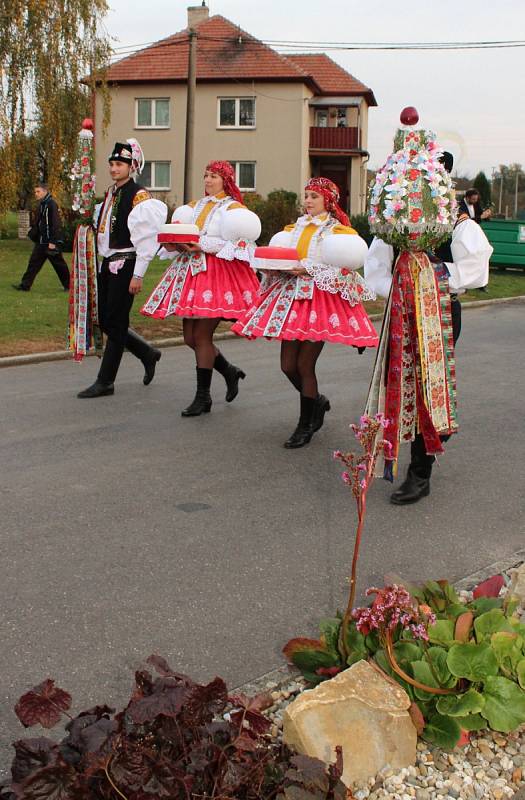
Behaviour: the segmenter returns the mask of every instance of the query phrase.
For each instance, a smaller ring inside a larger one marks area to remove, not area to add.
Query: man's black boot
[[[114,383],[120,364],[124,348],[122,344],[112,339],[107,339],[98,375],[95,383],[76,395],[80,398],[93,398],[110,395],[114,395]]]
[[[430,492],[430,476],[425,478],[417,475],[412,466],[410,466],[405,480],[397,490],[393,492],[390,498],[390,502],[397,505],[411,504],[417,502],[424,497],[428,496]]]
[[[210,412],[212,404],[210,389],[213,371],[212,369],[196,367],[197,377],[197,389],[194,399],[190,405],[181,412],[181,416],[186,417],[198,416],[204,413]]]
[[[227,402],[232,402],[236,397],[239,390],[238,385],[240,380],[246,377],[245,372],[236,366],[226,360],[219,350],[214,362],[214,369],[218,371],[225,379],[227,390],[225,398]]]
[[[160,350],[154,348],[142,337],[135,331],[129,328],[127,333],[125,346],[133,355],[142,361],[145,371],[143,379],[143,384],[147,386],[151,383],[154,377],[157,364],[160,359],[162,354]]]
[[[78,398],[93,398],[110,395],[114,394],[114,383],[106,384],[101,382],[97,379],[94,384],[93,384],[84,390],[80,391],[77,395]]]
[[[324,422],[324,418],[325,414],[331,409],[330,403],[327,397],[319,393],[315,402],[315,406],[313,422],[313,432],[317,432],[322,426]]]
[[[284,447],[288,449],[295,449],[303,447],[310,442],[314,432],[313,423],[316,404],[316,398],[311,398],[300,395],[300,417],[296,429],[286,442],[284,443]]]

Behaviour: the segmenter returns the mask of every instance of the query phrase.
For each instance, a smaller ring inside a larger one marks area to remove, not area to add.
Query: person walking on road
[[[265,271],[257,303],[232,327],[233,332],[248,338],[262,337],[281,340],[281,369],[299,394],[300,404],[299,420],[293,433],[283,445],[288,449],[298,449],[309,443],[313,435],[323,425],[325,413],[331,409],[328,398],[318,392],[316,364],[326,341],[359,347],[377,347],[378,336],[361,302],[373,298],[356,269],[362,266],[367,249],[366,244],[351,226],[348,217],[339,206],[339,189],[330,179],[315,176],[305,187],[304,214],[272,238],[267,259],[261,263],[261,269],[275,260],[272,270]],[[280,271],[279,259],[282,248],[292,250],[287,257],[294,256],[292,270]]]
[[[179,207],[174,212],[171,222],[194,225],[199,229],[199,244],[167,245],[159,252],[159,257],[174,259],[141,311],[144,315],[162,319],[175,315],[183,318],[184,342],[195,352],[197,385],[194,400],[180,413],[184,417],[193,417],[210,412],[212,404],[210,389],[214,369],[222,375],[226,383],[226,401],[231,402],[237,397],[239,380],[246,378],[243,370],[227,361],[212,339],[220,320],[237,320],[250,307],[258,289],[259,282],[250,264],[250,255],[261,232],[260,219],[243,204],[241,192],[235,181],[234,169],[228,161],[210,161],[204,172],[204,197]]]
[[[50,261],[65,291],[69,291],[70,273],[61,251],[63,243],[62,234],[62,227],[57,203],[50,193],[47,184],[41,182],[36,185],[34,189],[35,196],[39,203],[36,222],[27,235],[35,243],[25,272],[19,284],[14,284],[13,288],[19,291],[30,291],[36,277],[46,260]]]
[[[109,171],[114,184],[108,189],[103,203],[96,208],[94,221],[99,261],[98,278],[98,302],[100,327],[108,338],[96,382],[78,394],[78,398],[93,398],[114,394],[114,383],[124,350],[128,350],[143,363],[145,371],[143,382],[146,386],[152,382],[161,353],[129,327],[129,317],[134,298],[142,289],[143,277],[157,249],[157,233],[166,220],[167,208],[164,203],[152,197],[148,191],[134,180],[133,175],[142,172],[144,157],[139,144],[134,138],[122,143],[116,143],[109,158]]]
[[[429,395],[430,373],[438,362],[437,338],[444,350],[451,378],[455,375],[454,349],[461,331],[461,304],[458,296],[467,290],[486,285],[488,278],[489,260],[493,250],[480,226],[466,212],[460,213],[453,229],[452,236],[435,248],[430,258],[435,272],[441,310],[433,302],[425,301],[424,317],[430,319],[434,316],[435,340],[428,343],[424,338],[418,310],[418,319],[420,342],[411,341],[407,346],[423,352],[421,372],[425,375],[425,388]],[[368,285],[380,296],[388,298],[386,315],[387,323],[385,330],[386,342],[383,359],[393,361],[391,354],[395,336],[399,339],[391,320],[390,309],[397,300],[392,300],[392,285],[397,272],[397,255],[393,246],[376,237],[371,244],[364,266],[364,275]],[[430,481],[435,455],[428,453],[422,430],[422,410],[420,411],[412,438],[408,431],[403,439],[411,440],[411,458],[406,477],[400,487],[392,493],[390,500],[394,505],[405,505],[417,502],[430,493]],[[409,384],[411,379],[404,360],[400,373],[406,396],[411,391],[416,399],[409,398],[412,410],[405,404],[408,411],[405,417],[413,413],[414,407],[423,404]],[[445,151],[439,159],[445,171],[451,173],[453,165],[453,155]],[[450,433],[440,433],[439,440],[444,444],[450,437]],[[382,393],[389,392],[389,382],[395,379],[389,377]],[[455,380],[453,393],[455,398]],[[403,424],[407,427],[404,417]]]

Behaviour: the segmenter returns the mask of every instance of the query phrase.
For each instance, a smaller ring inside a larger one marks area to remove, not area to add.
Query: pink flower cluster
[[[376,414],[373,418],[365,414],[361,416],[359,425],[350,424],[356,438],[362,447],[363,453],[359,456],[353,453],[344,453],[339,450],[333,452],[334,459],[340,460],[348,468],[342,474],[342,479],[345,484],[351,487],[356,498],[366,491],[373,476],[375,463],[378,455],[383,449],[387,456],[391,448],[390,442],[380,438],[380,431],[385,430],[389,424],[389,420],[385,418],[383,414]]]
[[[353,609],[352,615],[356,622],[356,627],[365,636],[373,630],[377,630],[381,633],[392,632],[399,626],[405,630],[409,630],[415,638],[428,641],[427,627],[435,623],[435,614],[427,607],[421,608],[404,587],[393,584],[382,589],[371,588],[366,591],[367,597],[375,593],[376,596],[371,606]]]

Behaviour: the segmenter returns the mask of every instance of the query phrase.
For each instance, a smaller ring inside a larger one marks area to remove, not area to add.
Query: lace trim
[[[343,299],[349,302],[352,307],[364,301],[377,299],[375,293],[368,286],[360,274],[354,270],[345,270],[314,262],[310,259],[305,259],[300,263],[313,278],[316,286],[321,290],[334,294],[339,293]]]
[[[236,241],[231,241],[223,242],[223,246],[217,253],[217,257],[226,260],[230,261],[238,259],[239,260],[246,261],[252,265],[252,261],[254,257],[255,245],[251,242],[245,239],[239,239]]]

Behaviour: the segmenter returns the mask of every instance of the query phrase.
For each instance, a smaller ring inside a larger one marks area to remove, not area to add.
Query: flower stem
[[[396,660],[394,653],[391,631],[387,629],[385,637],[386,653],[391,667],[404,681],[417,688],[431,694],[443,695],[458,694],[457,689],[453,688],[449,689],[433,687],[428,686],[418,681],[407,674],[399,665]]]

